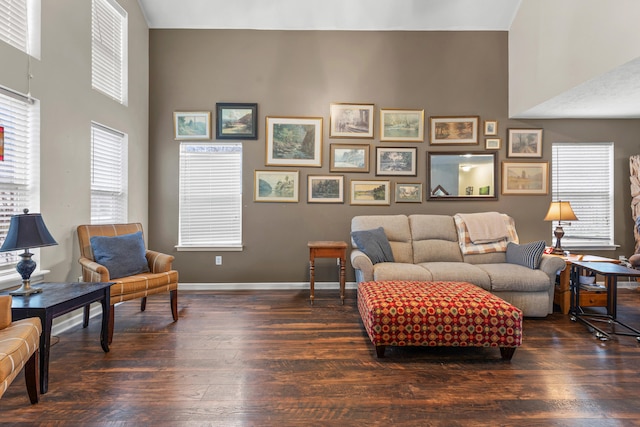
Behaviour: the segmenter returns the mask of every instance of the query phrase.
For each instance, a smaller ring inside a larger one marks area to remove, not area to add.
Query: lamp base
[[[556,255],[564,255],[565,253],[565,252],[562,248],[554,247],[554,249],[549,253]]]
[[[21,287],[13,291],[10,291],[9,294],[13,296],[29,296],[29,295],[42,292],[42,288],[31,288],[30,283],[30,281],[23,281]]]

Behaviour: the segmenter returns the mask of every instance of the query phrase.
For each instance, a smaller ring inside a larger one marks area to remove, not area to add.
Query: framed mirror
[[[427,182],[428,200],[497,200],[497,153],[481,152],[427,152]]]

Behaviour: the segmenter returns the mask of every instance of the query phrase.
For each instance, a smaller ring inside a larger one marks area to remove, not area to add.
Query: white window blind
[[[180,147],[180,170],[179,235],[178,250],[200,250],[209,248],[216,249],[239,250],[242,246],[242,143],[188,143],[184,142]]]
[[[4,242],[8,231],[11,215],[21,214],[25,208],[34,213],[39,212],[39,172],[40,168],[39,159],[39,104],[30,99],[4,90],[0,90],[0,125],[4,130],[3,161],[0,161],[0,245]],[[0,275],[4,274],[15,273],[15,264],[18,260],[17,252],[2,252],[0,256]]]
[[[127,12],[114,0],[93,0],[92,5],[92,87],[105,94],[122,104],[127,104],[128,85],[127,80]]]
[[[553,143],[552,148],[552,196],[554,201],[560,200],[570,202],[579,221],[571,221],[570,225],[562,223],[565,234],[562,240],[563,247],[584,249],[613,247],[614,224],[613,205],[613,166],[614,144],[610,143]],[[552,230],[558,224],[554,220]]]
[[[40,58],[40,0],[0,0],[0,40],[4,41],[16,48],[36,58]]]
[[[118,131],[108,128],[96,123],[92,123],[91,130],[91,224],[123,223],[127,222],[128,179],[127,140],[126,135]]]

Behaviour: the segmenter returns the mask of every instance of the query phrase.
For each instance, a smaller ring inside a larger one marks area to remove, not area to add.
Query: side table
[[[576,261],[593,262],[618,263],[620,260],[591,255],[582,255],[572,254],[567,256],[562,256],[560,257],[566,261],[566,268],[560,272],[558,282],[555,286],[554,293],[554,303],[560,307],[562,314],[568,314],[570,309],[571,295],[570,283],[571,267],[572,263]],[[606,305],[594,300],[591,306],[603,306]]]
[[[347,243],[343,241],[308,241],[309,252],[310,286],[310,301],[312,306],[314,302],[315,268],[315,258],[337,258],[339,261],[339,272],[340,290],[341,304],[344,304],[345,290],[345,276],[346,254]]]

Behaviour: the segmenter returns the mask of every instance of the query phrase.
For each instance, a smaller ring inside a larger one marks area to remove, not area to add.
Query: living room
[[[60,282],[76,281],[81,272],[76,226],[91,222],[91,122],[97,122],[128,135],[128,221],[142,223],[149,248],[176,256],[173,266],[180,273],[179,291],[308,289],[308,240],[348,240],[351,218],[357,215],[478,212],[495,211],[507,213],[515,219],[521,243],[543,239],[553,245],[552,225],[543,220],[552,199],[551,191],[538,195],[503,195],[496,187],[497,200],[426,200],[427,152],[473,151],[487,153],[483,134],[475,145],[436,147],[429,143],[429,117],[479,116],[480,121],[497,121],[501,146],[497,151],[498,163],[507,160],[507,129],[543,129],[541,156],[534,161],[551,163],[553,142],[614,142],[613,250],[588,249],[589,253],[614,258],[633,255],[635,245],[629,186],[629,157],[638,154],[639,117],[558,115],[550,118],[525,114],[528,110],[640,57],[640,31],[632,20],[639,10],[634,2],[566,1],[561,8],[555,2],[520,1],[509,29],[485,31],[349,31],[150,28],[139,1],[117,1],[128,13],[128,101],[123,106],[91,88],[91,2],[73,0],[41,3],[41,56],[37,60],[0,41],[0,86],[37,99],[40,106],[40,202],[30,210],[41,213],[58,245],[41,249],[37,262],[45,281]],[[242,250],[179,251],[180,207],[180,142],[174,138],[174,113],[181,111],[211,111],[214,134],[216,102],[256,103],[258,107],[257,140],[242,141]],[[424,193],[420,203],[390,203],[381,207],[349,204],[348,183],[354,179],[381,179],[372,167],[368,173],[345,173],[345,203],[317,204],[307,202],[307,176],[330,175],[330,144],[355,142],[329,137],[329,110],[332,103],[373,104],[375,125],[371,154],[376,146],[416,147],[417,175],[411,178],[392,177],[390,182],[422,182]],[[266,117],[322,117],[324,133],[321,167],[277,167],[265,165]],[[426,132],[423,142],[382,143],[378,129],[379,110],[390,108],[424,110]],[[254,201],[255,170],[299,170],[300,188],[297,203],[264,203]],[[335,282],[335,263],[318,265],[315,278],[331,287]],[[347,267],[347,283],[354,288],[353,270]],[[4,281],[2,287],[14,286],[16,282]]]

